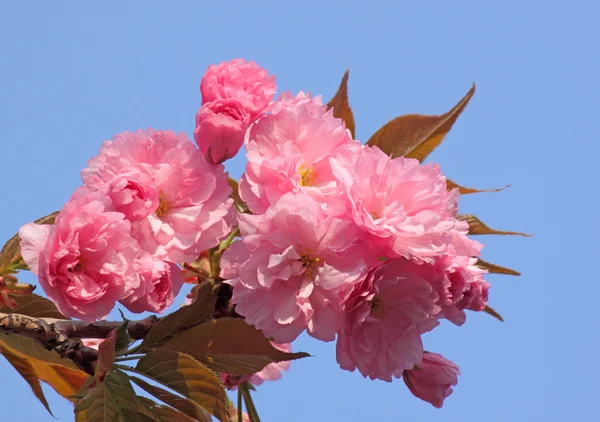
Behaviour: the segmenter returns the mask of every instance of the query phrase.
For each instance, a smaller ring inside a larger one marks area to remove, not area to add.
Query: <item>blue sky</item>
[[[485,237],[484,259],[522,271],[522,277],[491,276],[490,304],[507,320],[503,324],[484,314],[470,314],[466,324],[459,328],[446,324],[425,337],[426,349],[442,353],[460,365],[463,377],[441,411],[411,396],[402,382],[373,382],[337,368],[333,346],[302,336],[294,346],[315,356],[295,363],[281,381],[263,384],[254,396],[263,421],[390,421],[394,420],[531,421],[592,420],[599,383],[597,314],[598,274],[590,265],[598,261],[598,111],[599,107],[598,6],[593,2],[463,2],[304,1],[160,2],[5,2],[0,5],[0,120],[3,193],[0,205],[0,239],[8,239],[22,225],[61,207],[80,182],[79,171],[98,152],[101,142],[122,131],[150,127],[193,133],[194,116],[200,102],[199,81],[207,65],[238,57],[254,60],[276,75],[279,90],[305,91],[332,96],[345,69],[350,68],[350,98],[357,124],[357,138],[364,141],[389,119],[407,113],[439,114],[450,108],[476,81],[476,95],[440,148],[431,156],[451,179],[467,186],[490,188],[513,184],[507,191],[462,197],[460,211],[474,213],[495,228],[531,232],[534,238]],[[5,361],[0,359],[0,407],[3,420],[52,420]],[[60,421],[72,420],[70,405],[49,391],[50,404]],[[243,172],[243,156],[226,163],[233,177]]]

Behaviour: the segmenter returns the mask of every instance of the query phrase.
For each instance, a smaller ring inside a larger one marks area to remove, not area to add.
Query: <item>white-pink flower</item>
[[[122,213],[116,212],[110,199],[99,192],[91,192],[81,186],[73,195],[60,212],[54,225],[39,225],[32,223],[22,226],[19,232],[23,257],[32,272],[37,275],[40,283],[47,295],[64,315],[90,321],[101,319],[109,314],[116,302],[136,293],[142,283],[139,274],[147,271],[152,262],[152,257],[141,249],[137,241],[131,237],[131,224]]]
[[[422,359],[423,349],[421,334],[432,329],[437,325],[441,310],[437,303],[439,298],[431,283],[445,274],[436,266],[425,263],[419,263],[403,258],[397,258],[385,262],[380,266],[373,269],[354,289],[345,303],[336,348],[337,359],[342,369],[353,371],[357,368],[364,377],[389,381],[394,377],[399,378],[404,370],[410,369]]]
[[[250,130],[248,141],[246,145],[248,162],[245,173],[240,182],[240,195],[254,213],[263,213],[285,193],[304,191],[322,203],[330,215],[335,215],[339,200],[339,191],[331,171],[330,158],[343,151],[361,148],[360,144],[352,139],[342,120],[334,117],[332,110],[327,111],[320,101],[309,97],[304,98],[300,95],[294,99],[287,95],[275,103],[275,112],[260,119]]]
[[[388,258],[400,256],[419,258],[432,263],[432,258],[445,254],[453,238],[456,231],[464,228],[465,223],[455,219],[459,194],[456,190],[447,191],[446,181],[437,164],[420,164],[417,160],[400,157],[392,159],[376,147],[365,147],[356,152],[332,158],[333,173],[337,179],[339,189],[343,191],[348,205],[348,217],[369,234],[370,242],[381,249],[380,254]]]
[[[118,211],[125,213],[132,222],[132,235],[142,247],[156,258],[165,259],[173,262],[192,261],[203,251],[215,246],[229,232],[232,215],[232,200],[228,197],[231,192],[223,165],[208,163],[190,140],[182,133],[178,135],[171,131],[158,131],[149,129],[145,131],[125,132],[104,143],[99,155],[89,160],[88,167],[81,172],[86,187],[106,193],[115,201]]]
[[[234,243],[223,255],[221,263],[221,276],[234,287],[232,300],[238,313],[244,316],[247,322],[254,325],[277,342],[291,342],[306,328],[313,337],[326,341],[332,341],[339,326],[342,304],[350,289],[366,272],[370,266],[359,232],[351,221],[343,221],[324,214],[319,203],[309,196],[301,192],[286,194],[263,215],[253,215],[243,214],[239,216],[239,226],[242,236],[242,241]]]

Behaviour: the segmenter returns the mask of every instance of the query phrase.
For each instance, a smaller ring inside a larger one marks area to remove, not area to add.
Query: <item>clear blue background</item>
[[[441,420],[484,421],[595,421],[597,396],[600,392],[597,345],[598,271],[598,136],[599,108],[598,7],[595,2],[509,1],[398,2],[362,1],[278,1],[139,2],[3,2],[0,6],[0,152],[1,168],[0,239],[8,239],[20,226],[61,207],[80,182],[79,171],[98,150],[102,141],[121,131],[150,127],[193,133],[195,113],[200,103],[199,81],[207,65],[238,57],[253,59],[276,75],[279,90],[308,91],[331,98],[345,69],[350,67],[350,97],[357,123],[357,137],[364,141],[388,119],[410,112],[437,114],[448,110],[476,81],[477,94],[433,158],[451,179],[468,186],[489,188],[512,184],[507,191],[462,197],[461,211],[475,213],[494,228],[532,232],[535,237],[485,237],[484,259],[522,271],[522,277],[492,276],[491,304],[506,318],[503,324],[484,314],[471,314],[462,328],[446,324],[425,338],[427,349],[439,352],[461,365],[461,381],[441,411],[411,396],[402,382],[369,382],[356,373],[342,372],[335,363],[334,346],[301,337],[294,346],[316,356],[294,363],[281,381],[261,385],[254,397],[264,421],[436,421]],[[52,420],[12,369],[0,358],[0,419],[15,421]],[[69,404],[48,390],[51,406],[60,421],[73,419]],[[235,178],[243,171],[243,156],[227,164]],[[27,273],[22,280],[35,280]]]

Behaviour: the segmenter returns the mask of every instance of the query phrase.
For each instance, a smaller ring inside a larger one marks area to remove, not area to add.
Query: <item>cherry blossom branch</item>
[[[8,335],[16,335],[30,338],[39,342],[48,350],[54,350],[63,358],[71,359],[81,370],[94,376],[95,363],[98,359],[98,353],[95,349],[84,346],[81,342],[81,338],[95,338],[99,339],[106,338],[111,331],[119,327],[123,323],[116,321],[100,321],[93,323],[71,320],[63,320],[51,318],[38,318],[14,313],[8,314],[0,312],[0,331]],[[138,321],[130,321],[127,328],[131,338],[135,340],[143,339],[159,319],[155,315]]]

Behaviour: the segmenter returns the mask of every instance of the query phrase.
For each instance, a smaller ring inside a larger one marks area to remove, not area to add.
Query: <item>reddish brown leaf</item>
[[[469,226],[469,234],[474,235],[487,235],[491,234],[500,235],[517,235],[527,237],[531,236],[531,235],[518,232],[507,231],[503,231],[492,229],[483,223],[480,219],[473,215],[469,214],[460,214],[455,217],[459,220],[468,222]]]
[[[297,359],[309,356],[305,353],[287,353],[273,347],[260,331],[240,319],[220,318],[197,326],[178,335],[163,346],[164,349],[188,354],[214,371],[232,374],[251,374],[261,370],[269,363]]]
[[[438,116],[411,114],[398,117],[390,121],[377,131],[366,143],[371,146],[377,146],[384,152],[393,157],[403,156],[417,159],[422,162],[442,141],[466,106],[475,92],[475,83],[468,92],[450,111]]]
[[[348,100],[348,85],[349,70],[346,70],[338,90],[327,106],[329,108],[333,108],[334,116],[341,119],[345,122],[346,128],[350,130],[353,138],[355,137],[355,123],[353,113]]]
[[[500,314],[497,312],[492,308],[488,306],[486,306],[483,311],[484,312],[492,316],[502,322],[504,322],[504,321]]]
[[[475,193],[498,192],[508,188],[511,185],[507,185],[501,188],[489,189],[477,189],[461,186],[448,179],[446,182],[448,190],[457,189],[461,195],[471,194]]]
[[[521,274],[514,270],[496,265],[479,259],[478,260],[475,265],[479,267],[487,270],[491,273],[503,274],[507,275],[520,276]]]

